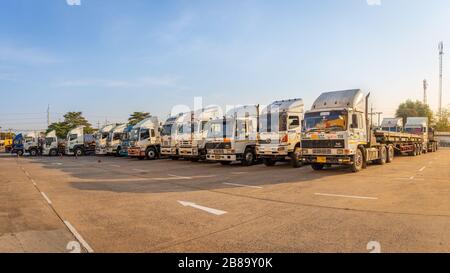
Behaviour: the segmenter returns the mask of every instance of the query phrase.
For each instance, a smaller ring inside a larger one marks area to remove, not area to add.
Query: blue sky
[[[204,104],[266,104],[276,99],[302,97],[308,108],[320,92],[352,88],[371,90],[374,107],[390,116],[402,100],[422,98],[422,81],[425,77],[430,82],[428,98],[433,109],[437,108],[438,80],[438,64],[437,43],[442,40],[450,45],[450,0],[381,0],[381,5],[368,5],[366,0],[298,0],[286,1],[252,0],[207,0],[162,1],[139,0],[81,0],[81,6],[68,6],[65,0],[10,0],[1,2],[0,15],[0,126],[4,128],[31,129],[45,128],[47,104],[51,104],[51,121],[57,121],[66,111],[83,111],[92,124],[105,121],[124,122],[131,111],[145,111],[166,117],[174,104],[185,104],[192,106],[195,96],[202,96]],[[445,92],[450,85],[449,76],[444,81],[444,105],[450,103],[450,92]]]

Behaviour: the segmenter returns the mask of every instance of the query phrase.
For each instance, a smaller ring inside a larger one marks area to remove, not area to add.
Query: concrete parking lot
[[[0,156],[0,252],[69,252],[79,242],[82,251],[113,252],[369,252],[368,246],[379,244],[381,252],[450,252],[450,153],[450,149],[442,149],[438,152],[415,157],[397,157],[393,163],[384,166],[374,165],[359,173],[352,173],[344,168],[332,168],[317,172],[308,167],[293,169],[288,165],[243,167],[239,165],[223,166],[212,163],[167,160],[143,161],[126,158],[104,157],[57,157],[19,158]]]

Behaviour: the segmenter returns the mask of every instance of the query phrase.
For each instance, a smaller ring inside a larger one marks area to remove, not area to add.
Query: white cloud
[[[381,0],[366,0],[367,4],[370,6],[380,6],[381,4]]]

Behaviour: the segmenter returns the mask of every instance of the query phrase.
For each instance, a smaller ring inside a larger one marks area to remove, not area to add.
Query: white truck
[[[96,138],[91,134],[84,134],[84,126],[80,126],[73,129],[67,134],[66,143],[65,154],[70,155],[81,156],[91,154],[95,154],[96,150]]]
[[[274,166],[277,161],[290,161],[292,166],[296,168],[301,166],[301,122],[303,121],[304,109],[303,99],[290,99],[286,100],[276,101],[264,108],[260,117],[260,136],[256,150],[258,155],[266,166]]]
[[[390,132],[402,132],[403,130],[403,118],[384,118],[380,126],[380,130]]]
[[[360,89],[322,93],[313,104],[311,110],[305,113],[302,137],[302,162],[309,164],[315,170],[322,170],[325,166],[338,165],[345,165],[350,166],[353,172],[357,172],[367,167],[368,162],[373,162],[381,165],[392,162],[395,154],[407,154],[413,156],[420,154],[422,149],[423,141],[423,135],[394,132],[389,132],[373,129],[369,122],[368,114],[369,96],[364,94]]]
[[[61,143],[56,134],[55,130],[52,131],[46,134],[44,143],[43,144],[41,149],[42,151],[42,155],[49,156],[56,156],[64,153],[64,148],[63,143]]]
[[[175,160],[179,158],[178,143],[178,135],[183,134],[183,130],[187,129],[187,124],[190,119],[190,113],[180,113],[180,114],[168,118],[163,126],[163,130],[161,150],[161,155],[166,156],[170,158]]]
[[[419,135],[423,137],[423,143],[422,147],[423,149],[422,153],[432,152],[436,152],[438,149],[438,142],[435,138],[434,133],[434,129],[429,127],[428,117],[408,117],[404,128],[405,132]]]
[[[259,105],[248,105],[237,107],[229,111],[223,119],[218,119],[209,123],[205,148],[207,152],[206,159],[209,161],[214,161],[219,162],[223,165],[228,165],[234,161],[240,161],[245,166],[253,165],[257,162],[256,147],[259,135]]]
[[[117,125],[113,124],[108,124],[103,127],[95,134],[96,142],[96,147],[95,154],[98,155],[106,155],[107,153],[107,142],[110,131]]]
[[[207,133],[208,124],[213,120],[217,120],[221,116],[221,109],[218,107],[210,107],[191,112],[191,116],[189,121],[183,127],[183,133],[177,136],[178,149],[180,157],[186,158],[192,161],[206,160],[206,149],[205,149]]]
[[[131,131],[130,136],[130,146],[128,149],[128,156],[133,158],[154,160],[160,157],[161,145],[161,139],[160,132],[161,130],[158,117],[153,117],[153,116],[143,120],[135,125]]]
[[[118,124],[111,129],[107,138],[106,145],[106,154],[110,155],[114,155],[118,156],[120,152],[121,148],[121,143],[125,136],[124,130],[127,128],[127,124]]]

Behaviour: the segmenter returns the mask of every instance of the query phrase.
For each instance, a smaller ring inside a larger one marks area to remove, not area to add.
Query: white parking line
[[[62,163],[57,163],[59,162],[55,163],[52,163],[52,165],[56,165],[60,166],[64,164]]]
[[[416,177],[412,176],[408,179],[412,180]]]
[[[247,185],[243,184],[229,183],[224,183],[222,184],[228,185],[242,187],[247,187],[251,188],[262,189],[262,187],[256,186]]]
[[[147,170],[137,169],[132,169],[133,171],[140,172],[149,172]]]
[[[122,166],[118,165],[109,165],[112,167],[120,168]]]
[[[191,177],[181,176],[170,174],[168,174],[168,176],[179,179],[191,180],[193,178]]]
[[[67,227],[72,233],[75,237],[83,246],[88,252],[89,253],[93,253],[94,251],[89,245],[77,231],[68,221],[64,221],[64,223]]]
[[[207,207],[195,204],[195,203],[183,201],[178,201],[180,204],[186,207],[188,206],[191,207],[202,210],[209,213],[220,216],[221,215],[228,213],[225,211],[220,210]]]
[[[53,203],[51,201],[44,192],[40,192],[41,194],[47,202],[47,203],[51,205]]]
[[[246,174],[249,172],[231,172],[231,174],[236,175]]]
[[[375,197],[368,197],[360,196],[344,195],[335,194],[319,193],[315,193],[315,195],[325,196],[336,197],[352,198],[357,199],[361,199],[376,200],[379,198]]]
[[[425,171],[424,170],[426,167],[425,166],[423,167],[420,169],[419,168],[419,172]]]

